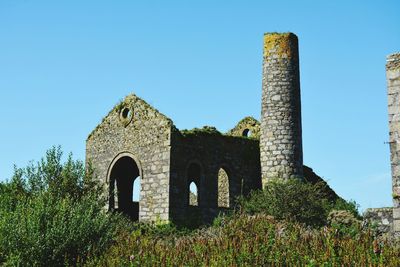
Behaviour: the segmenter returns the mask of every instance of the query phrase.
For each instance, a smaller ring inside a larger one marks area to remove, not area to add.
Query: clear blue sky
[[[0,0],[0,180],[8,179],[12,174],[14,163],[22,167],[32,160],[38,160],[50,146],[60,144],[66,152],[73,152],[76,158],[85,159],[85,138],[116,103],[127,94],[134,92],[171,118],[179,129],[212,125],[223,131],[229,130],[242,118],[249,115],[260,118],[262,46],[263,32],[290,31],[298,35],[300,44],[304,161],[320,175],[343,197],[356,200],[364,208],[391,205],[391,183],[388,145],[383,145],[388,139],[385,57],[389,54],[400,50],[400,1],[164,1],[80,1]]]

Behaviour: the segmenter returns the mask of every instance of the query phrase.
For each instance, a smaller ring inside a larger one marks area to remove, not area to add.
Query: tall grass
[[[252,216],[241,214],[237,214],[225,221],[222,226],[206,228],[185,236],[177,237],[173,236],[158,238],[139,231],[119,237],[118,242],[100,257],[92,259],[86,264],[90,266],[266,266],[400,266],[400,250],[385,241],[377,242],[372,231],[360,231],[355,235],[344,235],[335,228],[324,227],[318,230],[296,223],[277,221],[271,216],[259,214]]]

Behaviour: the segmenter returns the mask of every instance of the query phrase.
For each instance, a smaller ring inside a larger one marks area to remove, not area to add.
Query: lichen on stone
[[[259,140],[260,138],[260,122],[254,118],[249,116],[248,116],[239,121],[235,127],[227,132],[227,135],[232,136],[246,138],[251,138]],[[244,136],[244,132],[245,130],[250,131],[250,135],[246,136]]]
[[[396,53],[389,55],[387,58],[387,62],[386,66],[387,70],[396,70],[400,69],[400,53]]]
[[[296,52],[296,45],[292,45],[293,41],[297,43],[297,38],[295,34],[288,32],[290,33],[268,33],[264,34],[264,57],[267,58],[271,56],[272,54],[276,55],[281,58],[292,58]]]
[[[106,122],[107,118],[109,118],[112,113],[115,112],[118,114],[126,107],[128,107],[134,111],[135,111],[136,107],[140,107],[142,111],[148,114],[149,110],[153,112],[154,112],[155,116],[159,116],[163,118],[168,121],[168,126],[173,126],[173,121],[153,107],[143,100],[137,96],[135,94],[131,93],[117,103],[110,111],[102,120],[100,124],[98,124],[94,130],[90,133],[87,139],[87,140],[91,138],[96,132],[100,130],[105,126],[106,126]],[[126,127],[126,123],[123,122],[121,125],[125,127]]]

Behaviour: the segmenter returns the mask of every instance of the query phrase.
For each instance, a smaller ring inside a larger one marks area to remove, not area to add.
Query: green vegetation
[[[195,128],[190,130],[186,130],[186,129],[180,131],[183,136],[185,137],[189,136],[208,135],[215,135],[220,136],[223,134],[214,127],[210,126],[203,126],[203,128]]]
[[[230,132],[226,133],[222,133],[216,128],[212,126],[204,126],[201,128],[194,128],[189,130],[187,129],[180,130],[176,129],[177,131],[181,133],[183,137],[190,137],[209,136],[218,137],[223,136],[224,138],[241,139],[250,140],[256,142],[258,142],[258,138],[248,137],[239,135],[235,136]]]
[[[298,223],[279,221],[270,216],[261,214],[250,216],[238,213],[231,217],[219,219],[221,225],[202,229],[190,234],[179,236],[172,235],[158,238],[153,235],[136,231],[129,235],[121,236],[115,245],[100,257],[93,258],[87,262],[87,266],[267,266],[396,266],[400,264],[400,251],[385,242],[377,243],[372,232],[359,230],[355,236],[341,234],[335,228],[325,227],[318,229],[307,228]]]
[[[356,203],[340,199],[333,203],[325,198],[324,184],[318,183],[313,185],[294,180],[285,183],[278,181],[271,182],[264,191],[253,192],[249,197],[238,199],[237,210],[228,215],[217,217],[213,225],[192,230],[178,228],[171,223],[161,222],[150,224],[133,224],[120,215],[105,212],[104,208],[105,201],[102,197],[102,188],[96,183],[91,168],[85,169],[82,162],[73,160],[71,156],[62,164],[62,151],[58,148],[51,148],[40,162],[21,169],[17,167],[11,180],[0,184],[0,265],[11,266],[61,266],[65,265],[84,266],[262,266],[266,265],[291,266],[400,266],[400,249],[391,242],[376,238],[375,231],[361,225]]]
[[[333,210],[347,210],[357,218],[361,218],[357,210],[357,206],[355,202],[349,202],[339,199],[334,202],[329,201],[326,194],[325,185],[322,181],[315,184],[305,183],[296,179],[292,179],[287,181],[277,180],[270,181],[266,187],[262,190],[252,192],[249,197],[240,197],[238,201],[242,211],[251,215],[262,213],[274,216],[276,219],[300,222],[314,227],[326,225],[328,214]]]
[[[101,197],[101,189],[96,183],[90,170],[86,172],[83,163],[79,161],[73,161],[71,154],[65,163],[61,162],[62,153],[60,148],[52,148],[47,152],[46,157],[36,164],[31,164],[25,168],[15,168],[14,174],[10,182],[0,183],[0,264],[11,266],[51,266],[72,265],[89,255],[97,255],[104,251],[118,234],[118,229],[127,228],[128,222],[122,216],[107,214],[103,209],[105,202]]]

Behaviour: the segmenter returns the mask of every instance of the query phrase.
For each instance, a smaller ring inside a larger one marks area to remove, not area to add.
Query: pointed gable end
[[[102,121],[89,135],[87,140],[89,143],[92,139],[96,139],[103,135],[109,135],[115,138],[118,136],[123,139],[124,139],[130,135],[134,135],[141,140],[141,145],[148,143],[152,143],[160,139],[159,131],[166,128],[170,129],[173,124],[172,120],[167,117],[143,100],[134,94],[130,94],[121,101],[104,117]]]

